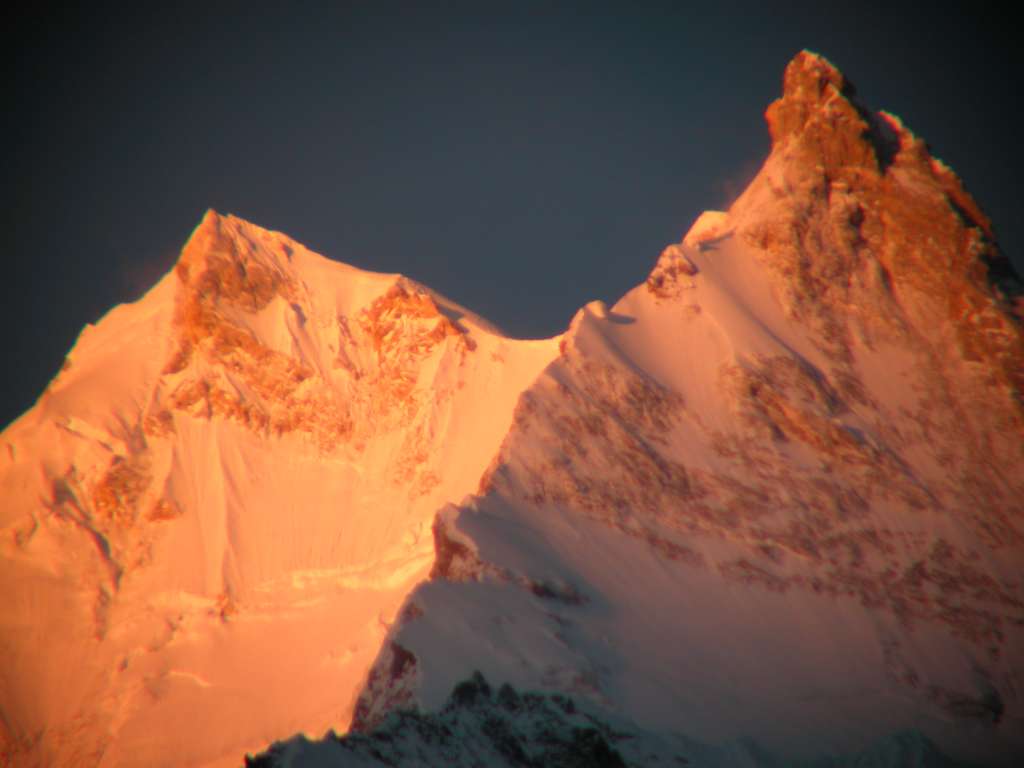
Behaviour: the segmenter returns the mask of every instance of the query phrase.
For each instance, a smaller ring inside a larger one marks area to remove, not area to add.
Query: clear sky
[[[664,245],[679,239],[701,210],[725,206],[753,174],[769,149],[762,111],[779,93],[784,65],[802,47],[823,53],[850,78],[869,107],[895,112],[960,174],[991,218],[1004,249],[1019,266],[1024,249],[1018,182],[1022,169],[1015,116],[1023,72],[1014,26],[978,2],[922,11],[919,4],[817,3],[600,3],[398,3],[374,2],[285,4],[243,3],[84,4],[79,10],[21,9],[3,19],[4,123],[2,321],[8,338],[0,428],[31,405],[57,370],[80,329],[118,302],[135,299],[167,269],[208,206],[286,233],[322,254],[369,269],[405,273],[483,315],[515,336],[544,336],[561,332],[581,305],[597,297],[611,302],[644,278]]]

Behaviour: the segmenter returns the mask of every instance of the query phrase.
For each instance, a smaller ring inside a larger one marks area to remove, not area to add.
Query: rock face
[[[975,364],[1014,392],[1018,401],[1024,392],[1024,370],[1019,363],[1024,350],[1020,326],[1022,285],[994,242],[990,223],[947,165],[929,155],[926,145],[889,113],[870,114],[855,101],[853,87],[824,59],[804,52],[786,67],[784,96],[769,107],[767,118],[773,141],[772,158],[732,210],[745,223],[739,235],[772,255],[772,267],[780,273],[791,317],[814,324],[835,358],[848,357],[851,333],[887,338],[918,335],[941,360],[956,357]],[[936,337],[938,331],[952,331],[955,349],[946,349]],[[873,310],[880,327],[865,328],[865,316]]]
[[[1024,747],[1024,341],[1019,284],[995,243],[990,225],[956,178],[894,117],[865,110],[839,71],[806,51],[787,66],[782,97],[767,109],[774,148],[761,171],[728,212],[707,212],[657,259],[649,278],[614,305],[588,304],[562,336],[537,342],[506,339],[480,319],[405,277],[368,273],[325,260],[280,234],[209,212],[174,268],[147,296],[86,329],[40,403],[0,435],[0,590],[17,597],[0,607],[0,765],[228,765],[288,734],[349,727],[398,739],[370,750],[372,735],[322,749],[358,764],[410,755],[395,718],[435,735],[458,731],[483,749],[506,731],[529,763],[572,751],[576,732],[611,765],[682,756],[697,765],[782,762],[858,752],[879,743],[919,752],[931,743],[953,758],[1012,765]],[[508,713],[487,732],[495,700],[467,720],[448,696],[478,670],[498,689],[537,696],[539,711],[571,696],[586,716],[564,712],[551,744],[540,744],[541,722]],[[613,735],[634,733],[635,750]],[[292,760],[280,749],[260,760]]]

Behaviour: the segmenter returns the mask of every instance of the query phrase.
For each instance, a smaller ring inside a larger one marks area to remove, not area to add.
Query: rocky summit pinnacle
[[[766,116],[774,148],[783,143],[795,144],[823,165],[826,169],[852,165],[870,169],[880,162],[874,147],[865,139],[871,128],[852,101],[854,88],[834,66],[821,56],[803,50],[787,65],[784,76],[782,96],[768,108]]]
[[[136,303],[117,307],[81,335],[43,397],[0,437],[0,668],[0,766],[182,766],[261,765],[885,765],[1018,764],[1024,747],[1024,356],[1019,281],[1000,252],[991,226],[954,173],[894,116],[865,108],[838,68],[804,51],[786,67],[782,95],[766,112],[773,148],[756,178],[727,211],[707,211],[656,259],[649,277],[611,306],[591,301],[554,339],[512,340],[460,305],[406,277],[358,270],[314,254],[290,237],[211,210],[187,243],[177,266]]]
[[[913,334],[925,342],[942,344],[934,334],[952,330],[960,359],[984,364],[1019,401],[1024,401],[1024,351],[1022,284],[994,239],[991,224],[951,169],[930,155],[927,146],[891,114],[870,112],[856,101],[853,86],[823,57],[804,51],[786,67],[783,95],[765,113],[774,144],[763,170],[730,210],[733,217],[744,222],[739,235],[770,255],[773,269],[780,273],[791,311],[825,327],[835,358],[846,357],[850,335],[868,312],[877,315],[876,330],[899,336]]]

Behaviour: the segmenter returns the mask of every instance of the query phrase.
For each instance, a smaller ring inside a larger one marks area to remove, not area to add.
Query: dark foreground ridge
[[[904,768],[968,768],[944,756],[926,737],[915,731],[899,732],[856,754],[799,763],[777,759],[748,741],[718,748],[666,737],[620,724],[611,725],[589,711],[587,705],[565,695],[518,691],[505,683],[496,692],[479,671],[456,686],[441,712],[424,714],[412,708],[393,712],[376,728],[366,733],[355,732],[340,737],[329,731],[321,741],[311,741],[301,734],[273,745],[265,752],[245,758],[245,768],[351,768],[355,766],[415,766],[445,768],[484,766],[496,768],[630,768],[666,766],[801,766],[805,768],[871,768],[875,766],[900,766]]]

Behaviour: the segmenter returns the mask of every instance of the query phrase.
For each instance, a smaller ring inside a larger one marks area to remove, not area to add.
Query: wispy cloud
[[[754,159],[748,159],[715,181],[712,187],[712,195],[715,202],[714,208],[718,210],[727,210],[732,204],[747,187],[763,165],[764,158],[759,157]]]
[[[123,301],[133,301],[139,298],[157,283],[159,279],[173,267],[179,255],[179,249],[168,247],[149,254],[139,255],[121,260],[120,268],[120,286]]]

